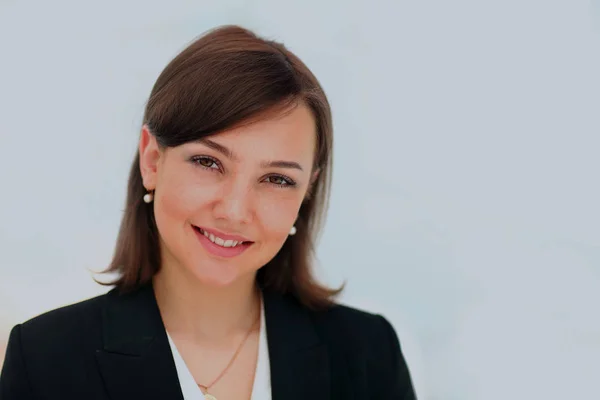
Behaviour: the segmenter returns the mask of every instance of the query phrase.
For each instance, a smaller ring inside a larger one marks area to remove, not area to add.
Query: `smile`
[[[254,243],[240,236],[228,235],[216,232],[195,226],[193,226],[196,235],[205,249],[212,254],[221,257],[233,257],[242,253]]]
[[[244,241],[240,241],[228,239],[223,239],[208,232],[200,228],[198,228],[199,232],[203,234],[205,237],[209,238],[210,241],[220,246],[225,247],[234,247],[241,244],[245,243]]]

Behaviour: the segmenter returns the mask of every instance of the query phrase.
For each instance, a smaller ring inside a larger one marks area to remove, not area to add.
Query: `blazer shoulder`
[[[374,398],[389,398],[409,400],[416,399],[409,369],[403,354],[397,334],[391,323],[382,315],[338,304],[315,316],[315,324],[330,348],[339,356],[351,362],[358,363],[365,367],[367,379],[373,389]]]
[[[387,352],[392,348],[399,347],[398,338],[394,329],[390,322],[383,315],[340,304],[336,304],[324,310],[312,313],[315,326],[325,340],[336,346],[341,346],[358,350],[362,350],[367,353],[372,354],[382,352]]]
[[[343,331],[345,335],[354,332],[359,336],[367,337],[378,336],[385,333],[391,326],[385,317],[379,314],[367,311],[341,304],[336,304],[323,311],[315,313],[315,320],[317,324],[325,326],[327,330],[338,331]]]
[[[33,398],[32,393],[41,390],[55,390],[57,386],[64,385],[64,380],[55,378],[63,376],[73,380],[70,384],[74,389],[85,380],[88,365],[94,365],[95,350],[101,347],[102,339],[102,304],[107,295],[101,295],[45,312],[13,327],[7,345],[7,350],[0,381],[0,398]]]
[[[101,314],[102,306],[106,298],[107,294],[103,294],[98,296],[47,311],[20,324],[20,329],[23,341],[27,343],[36,342],[41,342],[37,339],[44,337],[43,342],[48,342],[52,338],[61,342],[68,339],[74,334],[83,334],[87,332],[92,328],[100,327],[101,321]]]

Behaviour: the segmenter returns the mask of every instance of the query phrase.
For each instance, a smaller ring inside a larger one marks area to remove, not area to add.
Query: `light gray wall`
[[[5,338],[11,326],[41,312],[106,291],[91,280],[90,270],[99,270],[109,262],[121,214],[127,171],[134,151],[144,102],[158,73],[175,54],[200,33],[222,23],[239,23],[284,42],[314,70],[331,98],[335,117],[336,140],[334,189],[330,217],[320,249],[321,275],[331,285],[348,280],[344,302],[388,315],[398,330],[421,400],[600,399],[597,380],[600,369],[600,191],[599,187],[600,23],[598,2],[573,0],[421,1],[132,1],[0,1],[0,6],[0,336]]]

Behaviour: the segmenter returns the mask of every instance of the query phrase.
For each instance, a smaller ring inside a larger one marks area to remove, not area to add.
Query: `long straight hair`
[[[193,42],[173,59],[160,74],[149,95],[143,120],[162,147],[174,147],[209,136],[281,111],[300,103],[305,104],[312,112],[316,124],[317,140],[313,170],[319,172],[300,208],[296,224],[297,234],[288,238],[278,253],[257,272],[258,284],[265,289],[295,296],[304,305],[313,309],[325,307],[333,303],[333,298],[341,289],[330,289],[318,283],[313,274],[314,250],[327,211],[331,181],[333,135],[330,105],[319,82],[303,62],[281,43],[261,38],[252,32],[239,26],[223,26],[208,32]],[[148,283],[159,270],[161,257],[158,232],[152,208],[143,203],[143,197],[146,192],[142,182],[138,153],[131,166],[125,208],[113,258],[105,272],[117,273],[117,279],[106,285],[114,285],[122,291],[130,291]]]

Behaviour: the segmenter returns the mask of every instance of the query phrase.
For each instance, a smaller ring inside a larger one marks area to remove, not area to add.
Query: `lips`
[[[199,233],[203,235],[214,244],[224,248],[234,248],[240,246],[247,246],[253,243],[252,241],[248,240],[244,237],[236,235],[232,235],[226,234],[216,231],[203,228],[197,226],[193,226],[195,230]]]
[[[252,246],[253,242],[241,236],[229,235],[204,228],[193,226],[195,234],[203,248],[210,254],[219,258],[230,258],[239,256]]]

